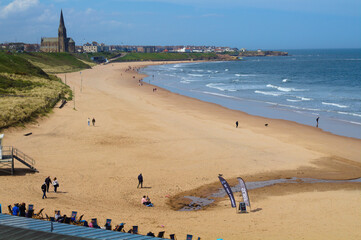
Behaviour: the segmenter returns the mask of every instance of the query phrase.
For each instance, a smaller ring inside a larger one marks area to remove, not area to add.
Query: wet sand
[[[316,128],[282,120],[275,120],[258,117],[186,97],[158,88],[156,92],[151,91],[155,86],[145,84],[139,87],[138,80],[145,76],[129,71],[124,71],[129,65],[139,67],[149,63],[118,63],[98,66],[82,71],[83,81],[82,92],[80,92],[80,73],[67,73],[67,82],[75,91],[75,106],[71,101],[62,109],[55,108],[53,113],[34,124],[27,125],[25,129],[6,129],[3,145],[13,145],[35,159],[39,173],[33,174],[18,170],[16,176],[0,175],[0,203],[4,206],[18,202],[34,203],[36,210],[44,207],[47,214],[52,215],[54,210],[59,209],[68,216],[75,209],[87,219],[97,217],[102,225],[107,217],[113,219],[113,224],[126,222],[126,229],[137,224],[141,233],[166,231],[166,236],[174,232],[178,239],[184,239],[187,233],[206,239],[240,239],[245,237],[252,239],[359,239],[361,235],[360,209],[361,199],[361,185],[348,183],[337,185],[324,183],[291,185],[283,184],[250,191],[253,212],[246,214],[238,214],[230,206],[229,199],[223,198],[204,210],[189,212],[180,212],[174,210],[180,199],[190,192],[206,192],[220,187],[217,177],[220,172],[233,185],[237,177],[242,177],[247,181],[292,177],[308,177],[330,179],[345,179],[361,177],[361,140],[333,135]],[[47,200],[42,200],[41,185],[48,175],[59,178],[59,193],[50,192]],[[148,208],[140,205],[142,195],[148,195],[156,207]],[[143,173],[145,189],[136,189],[138,173]],[[87,117],[96,119],[95,128],[87,125]],[[240,201],[241,197],[237,192],[235,201]],[[235,120],[239,120],[239,128],[235,128]],[[28,132],[33,132],[31,136],[23,136]],[[16,167],[23,168],[19,163]]]

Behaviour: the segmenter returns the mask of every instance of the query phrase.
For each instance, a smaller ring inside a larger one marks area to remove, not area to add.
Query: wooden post
[[[73,87],[73,100],[74,106],[74,110],[76,110],[75,105],[75,87]]]
[[[11,153],[11,175],[14,175],[14,157],[13,152],[13,148],[12,146]]]

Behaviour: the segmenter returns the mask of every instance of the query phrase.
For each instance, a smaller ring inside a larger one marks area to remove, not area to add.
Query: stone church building
[[[75,43],[73,39],[72,38],[68,38],[67,35],[63,17],[63,14],[61,10],[59,29],[58,30],[58,37],[52,38],[41,38],[41,45],[40,50],[43,52],[75,52]]]

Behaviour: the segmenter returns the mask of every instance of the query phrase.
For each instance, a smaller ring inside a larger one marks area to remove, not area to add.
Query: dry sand
[[[87,219],[97,217],[102,225],[107,217],[113,219],[113,224],[126,222],[126,229],[137,224],[141,233],[166,231],[166,236],[174,232],[178,239],[184,239],[187,232],[205,239],[361,239],[361,184],[283,184],[250,191],[253,212],[246,214],[238,214],[230,206],[229,199],[224,198],[202,211],[182,212],[173,210],[177,203],[182,202],[182,196],[191,192],[199,195],[215,187],[221,187],[216,178],[220,172],[231,184],[235,184],[235,178],[241,176],[247,181],[293,176],[338,179],[361,177],[361,140],[333,135],[316,128],[282,120],[275,120],[257,117],[172,93],[160,88],[154,93],[151,85],[138,86],[138,80],[144,76],[125,70],[129,65],[139,67],[149,63],[117,63],[98,66],[82,71],[83,83],[80,93],[80,73],[67,73],[67,82],[75,91],[75,106],[71,101],[62,109],[55,108],[53,113],[34,124],[30,124],[24,129],[6,129],[3,146],[13,145],[35,159],[39,173],[29,173],[18,163],[16,176],[0,175],[0,203],[4,206],[18,202],[34,203],[36,211],[43,207],[48,215],[53,215],[54,210],[59,209],[68,216],[75,209]],[[42,200],[41,185],[48,175],[59,178],[59,193],[49,192],[47,200]],[[149,195],[155,205],[154,209],[140,205],[142,195]],[[136,189],[138,173],[143,173],[145,189]],[[87,117],[96,119],[96,127],[87,126]],[[241,125],[236,129],[234,124],[237,119]],[[241,200],[240,194],[235,193],[236,201]],[[23,136],[28,132],[33,132],[31,136]]]

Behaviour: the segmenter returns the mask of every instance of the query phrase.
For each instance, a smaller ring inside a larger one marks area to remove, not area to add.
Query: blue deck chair
[[[76,211],[72,211],[71,217],[71,221],[74,222],[76,221],[77,212]]]
[[[187,234],[186,240],[192,240],[193,236],[194,235]]]
[[[133,234],[138,234],[138,226],[133,226],[132,231],[133,229]]]
[[[111,221],[113,220],[110,219],[106,219],[106,227],[105,225],[106,229],[107,230],[111,230]]]
[[[176,240],[175,234],[171,234],[169,235],[171,240]]]
[[[29,204],[28,206],[28,210],[26,214],[27,219],[28,218],[32,218],[34,213],[34,205],[33,204]]]

